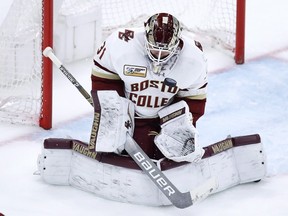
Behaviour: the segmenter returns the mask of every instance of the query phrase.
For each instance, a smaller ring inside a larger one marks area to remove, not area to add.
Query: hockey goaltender
[[[69,185],[95,194],[101,197],[117,201],[156,206],[173,205],[180,208],[185,208],[210,195],[243,183],[259,181],[265,176],[266,170],[265,157],[261,140],[258,134],[228,138],[224,140],[205,147],[201,146],[198,141],[198,133],[196,129],[196,122],[204,113],[206,100],[207,80],[206,61],[200,43],[187,38],[181,35],[181,27],[179,22],[172,14],[161,13],[151,16],[144,24],[144,29],[121,29],[110,35],[96,53],[92,73],[92,87],[91,96],[85,97],[94,106],[94,119],[89,143],[71,139],[51,138],[44,140],[42,151],[38,158],[38,172],[45,183],[59,185]],[[65,75],[69,74],[58,59],[48,50],[45,55],[53,61]],[[73,76],[69,76],[69,80],[78,88],[80,84],[75,85]],[[83,89],[77,89],[83,94]]]

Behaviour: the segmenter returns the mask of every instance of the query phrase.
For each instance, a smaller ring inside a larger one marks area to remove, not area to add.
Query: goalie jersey
[[[206,60],[203,54],[201,46],[198,42],[193,41],[192,39],[182,38],[178,48],[180,52],[176,54],[163,65],[158,73],[153,72],[151,61],[148,57],[145,48],[144,30],[138,29],[120,29],[110,35],[107,39],[97,51],[94,60],[94,67],[92,73],[92,89],[97,90],[117,90],[118,94],[131,100],[135,105],[136,116],[143,118],[152,118],[157,117],[157,114],[160,109],[176,101],[185,100],[189,106],[194,122],[204,113],[206,98],[207,79]]]

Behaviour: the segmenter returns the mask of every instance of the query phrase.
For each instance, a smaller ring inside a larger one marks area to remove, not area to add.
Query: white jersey
[[[155,117],[160,109],[171,103],[174,97],[188,97],[206,94],[206,87],[202,88],[207,82],[206,60],[202,52],[195,44],[193,40],[182,37],[183,46],[179,54],[174,56],[165,64],[160,73],[156,74],[151,69],[151,61],[147,55],[144,43],[144,30],[136,29],[122,29],[111,34],[98,50],[94,58],[96,64],[93,70],[93,75],[103,77],[113,76],[122,80],[125,85],[125,96],[135,104],[135,111],[138,116],[145,117]],[[169,78],[176,82],[176,86],[172,87],[164,84],[165,78]]]

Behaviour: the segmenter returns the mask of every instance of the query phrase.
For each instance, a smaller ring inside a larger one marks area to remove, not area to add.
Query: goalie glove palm
[[[204,154],[204,150],[199,146],[198,141],[198,133],[196,129],[193,125],[188,110],[188,105],[183,101],[179,102],[161,110],[159,114],[161,125],[161,131],[155,138],[155,143],[164,156],[168,158],[177,162],[185,161],[192,162],[198,162]]]

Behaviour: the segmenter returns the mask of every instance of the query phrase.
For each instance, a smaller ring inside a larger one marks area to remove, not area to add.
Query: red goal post
[[[184,31],[204,43],[208,42],[213,47],[225,50],[234,59],[236,64],[244,64],[245,42],[245,0],[80,0],[14,0],[7,16],[0,27],[0,121],[38,125],[45,129],[50,129],[52,125],[52,62],[47,58],[43,57],[42,52],[47,46],[53,47],[53,37],[55,37],[55,18],[61,14],[65,17],[74,17],[80,9],[82,14],[94,8],[101,19],[97,18],[97,24],[101,23],[101,29],[97,26],[97,32],[101,32],[101,36],[97,35],[98,41],[103,40],[113,31],[121,27],[141,27],[146,19],[151,15],[158,12],[168,12],[177,17],[184,26]],[[62,52],[62,46],[58,49]],[[53,49],[57,49],[58,45]]]
[[[246,0],[237,0],[236,8],[236,20],[235,47],[235,55],[234,57],[236,64],[243,64],[245,61],[245,24],[246,4]]]
[[[52,73],[53,63],[48,58],[42,57],[42,80],[42,103],[39,119],[39,126],[45,129],[49,129],[52,128]],[[42,0],[42,4],[44,9],[46,10],[41,10],[43,11],[42,18],[42,30],[43,34],[42,37],[43,38],[41,54],[46,47],[53,47],[53,1],[46,0]]]

